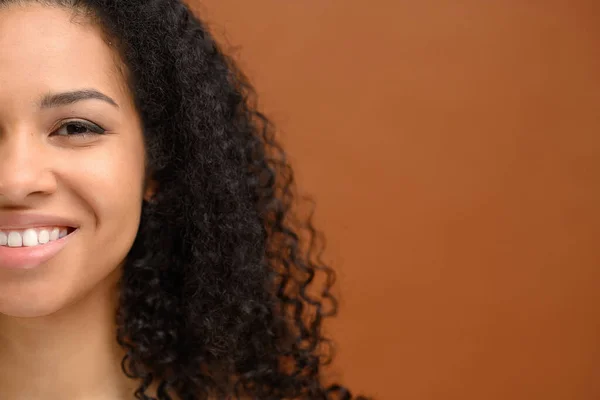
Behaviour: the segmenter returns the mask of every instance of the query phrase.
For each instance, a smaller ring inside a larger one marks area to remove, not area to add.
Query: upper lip
[[[46,226],[62,226],[74,228],[79,226],[71,219],[64,217],[47,214],[20,213],[12,212],[0,212],[0,230],[15,229],[21,229]]]

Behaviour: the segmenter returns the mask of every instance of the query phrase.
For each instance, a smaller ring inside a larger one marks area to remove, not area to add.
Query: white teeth
[[[27,229],[23,232],[22,237],[22,242],[23,246],[30,247],[38,245],[38,237],[37,232],[33,229]]]
[[[17,247],[31,247],[50,242],[65,237],[68,233],[67,228],[60,227],[56,227],[52,228],[29,228],[21,231],[0,231],[0,246]]]
[[[8,237],[8,246],[11,247],[21,247],[22,245],[22,237],[20,233],[16,232],[12,231],[14,232],[9,232]]]
[[[48,231],[48,230],[42,229],[38,234],[38,240],[39,244],[44,244],[50,241],[50,235]]]
[[[59,228],[53,228],[51,232],[50,233],[50,240],[57,240],[59,237]]]

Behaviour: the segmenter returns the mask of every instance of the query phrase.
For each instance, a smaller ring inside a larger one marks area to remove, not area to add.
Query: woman
[[[321,368],[331,354],[321,331],[322,318],[335,313],[335,299],[328,293],[335,275],[316,256],[317,234],[309,219],[295,218],[292,172],[266,118],[253,106],[251,87],[229,58],[222,53],[202,23],[179,0],[0,0],[0,263],[0,399],[221,399],[225,398],[302,399],[354,398],[345,387],[321,383]],[[327,279],[323,289],[313,279],[321,271]]]

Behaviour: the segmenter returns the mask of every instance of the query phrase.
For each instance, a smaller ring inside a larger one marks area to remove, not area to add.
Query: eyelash
[[[68,137],[69,136],[84,137],[105,134],[106,130],[99,126],[90,122],[86,122],[79,120],[72,120],[64,122],[57,130],[53,131],[56,132],[68,126],[75,126],[78,128],[86,128],[89,132],[79,132],[63,134],[58,134],[55,136],[64,136]]]

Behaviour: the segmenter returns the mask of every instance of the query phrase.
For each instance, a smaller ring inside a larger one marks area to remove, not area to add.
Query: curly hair
[[[170,392],[182,399],[235,398],[277,399],[361,399],[339,384],[324,386],[321,368],[333,358],[332,342],[322,334],[323,318],[337,314],[337,303],[330,291],[335,279],[334,271],[320,260],[324,244],[322,234],[313,227],[312,212],[303,218],[296,205],[303,199],[297,195],[292,169],[268,119],[257,109],[255,91],[232,59],[221,50],[203,22],[180,0],[0,0],[0,4],[33,2],[66,8],[100,27],[106,44],[114,48],[121,61],[119,69],[141,117],[147,156],[147,173],[158,185],[154,198],[142,204],[142,216],[136,239],[127,256],[120,282],[116,340],[127,351],[121,365],[125,375],[141,381],[134,395],[139,399],[154,399],[145,392],[156,383],[158,400],[172,399]],[[317,286],[317,274],[322,274],[326,283]]]

